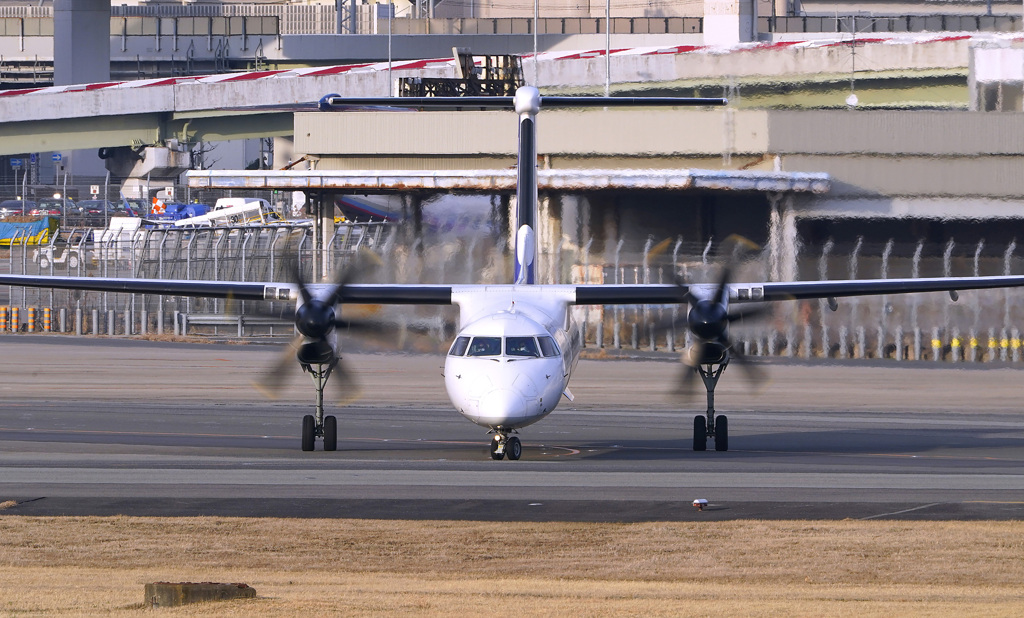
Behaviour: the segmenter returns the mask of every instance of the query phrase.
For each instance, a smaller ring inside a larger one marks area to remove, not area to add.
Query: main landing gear
[[[302,364],[303,370],[311,375],[316,391],[316,402],[315,415],[304,415],[302,426],[302,451],[311,451],[315,449],[316,438],[323,438],[324,451],[335,451],[337,447],[337,420],[335,416],[324,416],[323,397],[324,388],[330,375],[337,363],[337,358],[334,361],[326,364]]]
[[[507,456],[509,460],[519,460],[522,453],[522,447],[521,442],[517,436],[509,436],[509,431],[500,428],[494,431],[494,435],[490,445],[490,455],[493,460],[500,460]]]
[[[714,439],[716,451],[728,451],[728,425],[727,416],[721,415],[716,417],[714,407],[714,390],[722,373],[728,365],[729,359],[727,355],[723,362],[717,365],[711,364],[697,366],[695,370],[700,376],[707,390],[707,408],[706,415],[698,415],[694,417],[693,451],[705,451],[707,447],[707,437]]]

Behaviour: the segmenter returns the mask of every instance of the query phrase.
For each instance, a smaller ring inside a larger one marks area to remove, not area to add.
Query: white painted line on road
[[[884,517],[902,514],[925,509],[940,505],[943,503],[932,503],[930,504],[922,505],[920,506],[887,513],[878,514],[861,518],[863,520],[867,520]]]
[[[806,473],[571,472],[549,472],[525,470],[481,471],[451,470],[387,470],[257,469],[236,470],[171,468],[136,468],[132,469],[94,468],[0,467],[0,487],[6,484],[183,485],[269,485],[324,486],[498,487],[507,486],[545,488],[567,487],[580,488],[662,488],[671,490],[756,488],[761,489],[823,489],[1024,491],[1024,474],[906,474]]]

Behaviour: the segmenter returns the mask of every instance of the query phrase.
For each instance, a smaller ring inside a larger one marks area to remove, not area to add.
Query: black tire
[[[69,269],[77,269],[79,265],[79,259],[77,255],[71,254],[68,259],[68,265]]]
[[[509,460],[519,460],[522,453],[522,448],[521,441],[516,437],[510,437],[506,444],[505,452]]]
[[[326,416],[324,419],[324,451],[337,451],[337,420],[335,416]]]
[[[491,440],[490,449],[490,455],[493,460],[499,460],[503,459],[505,454],[504,451],[500,452],[497,451],[498,447],[500,443],[497,439]]]
[[[306,415],[303,417],[302,428],[302,451],[313,451],[315,447],[315,421],[313,415]]]
[[[728,451],[728,421],[726,416],[717,416],[715,424],[715,451]]]
[[[706,451],[707,445],[707,431],[706,420],[703,415],[698,415],[694,417],[693,451]]]

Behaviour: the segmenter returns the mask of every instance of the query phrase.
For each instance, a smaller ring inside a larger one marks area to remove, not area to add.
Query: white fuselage
[[[580,350],[579,328],[571,319],[568,309],[567,292],[558,287],[520,286],[475,286],[475,290],[454,291],[453,299],[460,308],[460,331],[446,358],[444,375],[447,394],[457,410],[473,422],[492,429],[513,430],[536,422],[554,410],[565,391]]]

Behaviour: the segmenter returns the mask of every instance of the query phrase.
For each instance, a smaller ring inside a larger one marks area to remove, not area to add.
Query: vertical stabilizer
[[[515,257],[515,284],[535,284],[537,248],[536,227],[538,213],[536,117],[540,107],[540,93],[535,87],[522,87],[517,90],[514,100],[515,110],[519,116],[519,130],[517,170]]]

